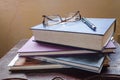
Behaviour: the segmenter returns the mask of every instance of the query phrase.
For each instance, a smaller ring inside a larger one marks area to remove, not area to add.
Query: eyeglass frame
[[[81,11],[77,11],[71,18],[66,19],[65,17],[64,21],[61,16],[57,15],[60,19],[62,21],[56,24],[59,24],[63,22],[66,22],[73,18],[78,14],[79,15],[79,19],[75,20],[78,21],[80,20],[88,26],[88,27],[94,31],[96,31],[96,29],[97,27],[92,23],[90,21],[83,17],[81,17],[80,12]],[[48,26],[47,25],[46,23],[45,25],[45,18],[47,18],[49,20],[54,21],[54,20],[45,15],[43,15],[44,19],[43,17],[43,22],[42,22],[44,27]],[[55,23],[54,25],[56,25]],[[73,21],[72,20],[72,22],[73,22]]]
[[[65,17],[64,21],[60,15],[55,15],[59,17],[61,21],[58,23],[57,24],[63,23],[63,22],[67,22],[73,18],[78,14],[79,15],[79,19],[75,20],[77,21],[81,20],[81,18],[80,11],[78,11],[70,18],[66,19]],[[42,22],[44,27],[48,26],[45,24],[45,18],[47,18],[49,20],[54,21],[54,20],[45,15],[41,16],[43,17],[43,22]],[[55,24],[55,25],[56,25],[56,24]]]

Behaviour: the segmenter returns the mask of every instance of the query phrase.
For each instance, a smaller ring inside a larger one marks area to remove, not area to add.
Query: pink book
[[[34,41],[34,37],[32,36],[21,48],[16,52],[18,52],[20,56],[33,56],[40,55],[38,56],[53,55],[61,55],[72,54],[76,54],[91,53],[96,53],[96,51],[89,50],[81,48],[78,48],[66,46],[59,45],[46,43],[40,42],[36,42]],[[111,44],[114,42],[110,41],[110,45],[109,43],[106,47],[106,50],[109,48],[113,48],[114,47],[115,48],[114,44]],[[110,51],[105,51],[105,52],[109,52]],[[104,52],[104,50],[102,51]]]
[[[116,47],[114,44],[114,41],[112,40],[111,39],[105,47],[103,51],[102,52],[112,53],[111,52],[113,53],[115,51]]]

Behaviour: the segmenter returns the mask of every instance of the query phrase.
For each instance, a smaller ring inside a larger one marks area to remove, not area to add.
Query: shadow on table
[[[114,75],[96,75],[83,79],[86,80],[120,80],[120,76]]]

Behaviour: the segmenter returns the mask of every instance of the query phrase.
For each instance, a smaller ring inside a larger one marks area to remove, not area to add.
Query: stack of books
[[[115,32],[116,20],[112,18],[87,18],[89,21],[93,23],[96,27],[96,31],[91,30],[89,27],[82,22],[80,21],[67,23],[65,24],[59,24],[47,27],[45,27],[41,24],[33,27],[31,29],[33,32],[33,36],[18,50],[17,54],[14,58],[9,64],[9,70],[13,71],[16,70],[31,70],[42,69],[46,69],[71,68],[75,68],[87,71],[98,73],[100,73],[103,67],[104,66],[108,66],[109,64],[109,58],[108,54],[114,53],[116,47],[114,44],[113,36]]]

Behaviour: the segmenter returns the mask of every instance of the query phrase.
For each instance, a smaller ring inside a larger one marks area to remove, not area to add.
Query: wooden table
[[[110,66],[106,68],[103,68],[101,73],[99,74],[94,73],[80,70],[78,69],[62,69],[46,70],[42,70],[32,71],[16,72],[10,72],[7,65],[9,64],[9,63],[14,57],[17,54],[17,50],[28,40],[23,40],[21,41],[10,50],[5,56],[0,59],[0,80],[4,79],[5,78],[15,78],[13,77],[20,78],[27,78],[29,80],[51,80],[55,77],[60,77],[64,79],[65,80],[120,80],[120,46],[116,41],[115,44],[117,47],[116,51],[114,52],[116,53],[110,54],[111,63],[110,61]],[[101,79],[96,79],[96,78],[100,78]]]

